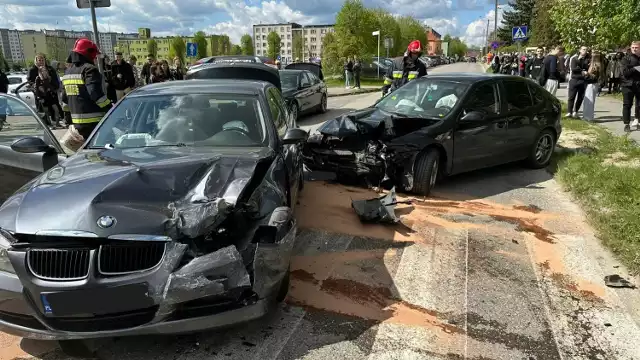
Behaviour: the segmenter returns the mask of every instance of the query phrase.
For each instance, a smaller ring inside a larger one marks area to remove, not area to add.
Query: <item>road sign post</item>
[[[372,32],[372,36],[377,36],[378,38],[378,45],[377,58],[379,62],[380,60],[380,30],[379,30]],[[378,80],[380,77],[380,68],[378,65],[377,72]]]
[[[386,56],[389,57],[390,49],[393,48],[394,44],[394,39],[390,37],[386,37],[384,40],[384,46],[386,50]]]
[[[517,26],[512,28],[512,40],[515,41],[523,41],[527,39],[528,37],[528,26],[524,25],[520,26]]]
[[[95,9],[99,7],[111,7],[111,0],[76,0],[77,8],[82,9],[89,8],[91,13],[92,23],[94,35],[94,40],[99,49],[100,47],[99,33],[97,26],[97,21]],[[100,73],[104,75],[104,69],[103,64],[100,57],[98,60],[98,68]],[[106,82],[103,75],[103,90],[107,91],[106,90]]]
[[[186,44],[186,47],[187,57],[197,57],[198,51],[198,45],[199,44],[190,42]]]

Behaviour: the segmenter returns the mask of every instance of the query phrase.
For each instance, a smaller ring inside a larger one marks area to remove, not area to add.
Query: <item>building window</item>
[[[287,50],[287,54],[290,55],[291,55],[291,50]]]
[[[289,34],[288,33],[286,38],[288,39],[291,39],[291,35]]]
[[[313,28],[311,31],[311,34],[315,34],[316,32],[315,28],[314,30]]]
[[[287,47],[291,47],[291,43],[289,42],[287,42]]]
[[[280,32],[284,32],[284,27],[280,27]]]
[[[312,37],[311,40],[311,42],[316,42],[317,37],[316,39],[316,37]]]
[[[272,30],[269,26],[268,31],[268,32],[272,32],[270,31]]]

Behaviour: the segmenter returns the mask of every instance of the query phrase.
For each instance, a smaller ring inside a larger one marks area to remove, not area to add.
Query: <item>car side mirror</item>
[[[471,111],[467,113],[460,119],[460,121],[465,122],[474,122],[481,121],[485,119],[485,115],[483,112],[479,111]]]
[[[11,145],[11,150],[22,153],[32,153],[47,152],[55,149],[47,144],[45,142],[42,138],[34,136],[28,136],[17,139]]]
[[[283,144],[287,145],[296,144],[306,141],[308,134],[305,130],[298,128],[290,128],[292,129],[288,129],[283,138]]]

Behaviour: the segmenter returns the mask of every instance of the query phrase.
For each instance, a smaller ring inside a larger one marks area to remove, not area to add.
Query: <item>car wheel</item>
[[[70,357],[77,358],[93,358],[95,354],[87,345],[84,340],[62,340],[58,342],[60,348],[64,354]]]
[[[327,110],[327,95],[323,93],[322,98],[319,107],[318,112],[321,113],[325,113]]]
[[[299,108],[297,103],[295,102],[293,103],[292,104],[290,109],[292,118],[297,124],[297,122],[299,115]]]
[[[412,192],[420,195],[427,196],[429,195],[438,178],[439,172],[439,167],[440,151],[434,148],[429,148],[418,156],[414,169],[414,179]]]
[[[290,268],[288,268],[286,273],[281,282],[281,284],[276,297],[277,302],[281,302],[285,300],[288,293],[290,282]]]
[[[527,163],[529,167],[536,169],[544,168],[548,165],[552,157],[555,146],[555,137],[554,133],[550,130],[546,129],[541,132],[536,139],[532,146],[531,151],[527,159]]]

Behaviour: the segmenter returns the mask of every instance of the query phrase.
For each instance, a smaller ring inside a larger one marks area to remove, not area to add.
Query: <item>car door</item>
[[[275,88],[272,87],[267,90],[267,98],[270,112],[276,128],[279,138],[282,139],[289,127],[287,123],[287,108],[280,92]],[[299,163],[299,151],[297,145],[282,145],[283,156],[289,179],[289,191],[291,195],[291,199],[296,199],[298,194],[299,174],[298,161]]]
[[[533,143],[537,134],[537,130],[533,118],[535,113],[531,95],[527,82],[530,80],[517,79],[505,79],[501,81],[502,92],[504,95],[505,115],[507,122],[507,137],[505,162],[525,158],[529,152],[531,144]]]
[[[5,127],[0,130],[0,204],[4,203],[14,192],[28,182],[67,157],[55,136],[62,136],[65,130],[57,130],[55,134],[48,129],[32,108],[23,101],[13,96],[5,94],[0,94],[0,117],[6,117]],[[38,153],[20,153],[11,149],[11,144],[16,140],[26,136],[32,136],[39,137],[52,146],[51,151]],[[8,108],[11,108],[13,115],[5,115]]]
[[[299,85],[300,90],[301,110],[304,112],[309,111],[313,106],[313,97],[314,93],[312,84],[310,80],[305,71],[300,74],[299,82],[300,80],[300,87]]]
[[[322,91],[322,83],[319,78],[314,75],[313,73],[309,72],[304,72],[308,78],[310,82],[313,93],[311,99],[311,107],[316,108],[320,104],[322,97],[323,92]]]
[[[504,155],[506,140],[506,121],[504,117],[498,85],[495,81],[491,80],[476,84],[468,93],[462,103],[462,110],[458,118],[454,135],[453,173],[460,173],[494,165],[500,163],[499,158]],[[470,121],[463,121],[462,116],[473,111],[477,111],[483,114],[480,120]]]

